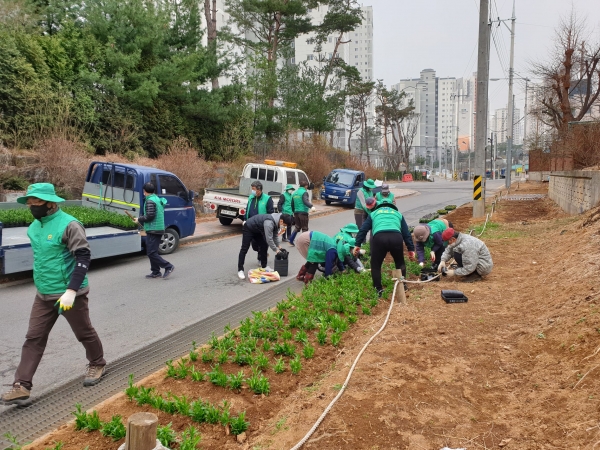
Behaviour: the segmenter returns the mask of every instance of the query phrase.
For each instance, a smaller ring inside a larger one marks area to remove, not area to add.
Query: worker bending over
[[[384,292],[381,280],[381,269],[384,259],[388,252],[393,256],[396,270],[392,273],[394,277],[406,276],[406,267],[404,257],[404,242],[407,247],[411,260],[415,257],[415,249],[411,234],[405,220],[395,205],[387,203],[377,205],[376,200],[372,197],[366,200],[366,205],[371,211],[359,231],[353,252],[356,257],[359,253],[361,244],[365,241],[368,232],[372,230],[371,253],[371,273],[374,286],[380,298]]]
[[[289,239],[289,244],[294,246],[294,241],[298,233],[308,231],[309,217],[309,211],[315,213],[316,209],[309,199],[308,184],[308,180],[300,180],[300,188],[293,193],[292,198],[292,202],[294,214],[294,230]]]
[[[296,278],[297,280],[302,281],[306,284],[310,283],[313,279],[320,263],[325,266],[324,275],[326,277],[332,274],[335,266],[341,271],[345,270],[343,262],[345,258],[350,252],[350,246],[347,244],[336,244],[334,239],[323,233],[315,231],[311,231],[302,234],[297,238],[296,247],[303,258],[307,261],[301,268]]]
[[[491,271],[493,267],[493,263],[491,255],[485,243],[476,237],[456,231],[453,228],[449,228],[443,232],[443,239],[448,241],[448,246],[442,255],[438,270],[445,276],[450,277],[456,276],[461,277],[461,281],[469,282],[473,282],[481,280],[482,276],[488,275]],[[458,267],[455,269],[446,269],[447,264],[453,257]]]
[[[413,232],[415,239],[418,262],[423,265],[425,261],[425,247],[429,247],[431,249],[430,254],[430,258],[432,262],[432,267],[436,268],[440,261],[444,250],[444,242],[442,236],[443,231],[449,228],[447,221],[435,219],[427,224],[422,224],[415,227]]]
[[[355,246],[355,239],[359,229],[355,223],[349,223],[340,229],[340,232],[335,235],[334,238],[337,246],[345,244],[349,245],[351,249]],[[342,262],[355,272],[360,273],[364,271],[364,267],[358,258],[351,253],[349,253]]]

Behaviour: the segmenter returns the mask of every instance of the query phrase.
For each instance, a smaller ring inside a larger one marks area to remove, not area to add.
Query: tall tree
[[[216,63],[218,57],[217,46],[217,11],[216,0],[212,0],[212,5],[210,0],[204,0],[204,11],[207,29],[207,36],[208,50],[213,57]],[[213,75],[211,81],[213,89],[219,89],[219,83],[218,76]]]

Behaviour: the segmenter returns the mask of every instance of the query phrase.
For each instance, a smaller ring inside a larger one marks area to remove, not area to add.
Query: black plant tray
[[[464,303],[468,302],[468,298],[461,291],[447,290],[442,290],[441,292],[441,296],[443,300],[447,303]]]

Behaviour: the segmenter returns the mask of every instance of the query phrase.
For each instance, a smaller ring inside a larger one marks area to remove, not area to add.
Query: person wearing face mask
[[[262,214],[273,214],[275,211],[273,201],[269,195],[263,193],[263,184],[259,181],[254,181],[251,185],[252,190],[249,199],[246,210],[245,219],[246,221],[255,215]]]
[[[381,188],[381,192],[377,193],[376,198],[378,204],[385,203],[391,203],[396,204],[394,196],[395,195],[391,192],[388,184],[382,184]]]
[[[274,212],[273,214],[260,214],[252,217],[244,223],[243,228],[242,245],[239,253],[238,264],[238,276],[241,280],[245,279],[245,273],[244,269],[245,257],[249,249],[252,242],[256,242],[259,247],[259,259],[261,263],[261,267],[271,270],[267,265],[267,251],[269,247],[277,254],[282,250],[280,248],[279,235],[285,232],[286,227],[291,226],[291,216]]]
[[[354,213],[356,225],[360,228],[370,213],[370,209],[366,206],[366,200],[374,196],[373,191],[375,188],[375,184],[372,179],[368,179],[363,183],[363,187],[360,188],[357,194]]]
[[[21,359],[16,371],[12,388],[0,397],[2,404],[28,405],[33,384],[32,380],[43,355],[49,335],[59,315],[63,315],[69,324],[79,342],[85,347],[88,364],[83,382],[84,386],[92,386],[98,383],[105,372],[106,362],[103,355],[103,346],[90,320],[88,305],[88,296],[89,290],[87,274],[91,258],[91,253],[84,227],[73,217],[61,210],[57,205],[65,200],[57,196],[53,185],[49,183],[37,183],[29,186],[26,195],[18,198],[17,202],[27,205],[35,219],[27,231],[33,252],[34,262],[33,266],[34,284],[37,290],[30,316],[26,340],[22,348]]]
[[[292,205],[294,212],[294,230],[289,239],[289,244],[294,247],[294,241],[298,233],[308,231],[309,217],[309,211],[314,213],[316,209],[309,199],[309,193],[307,189],[309,184],[307,180],[300,180],[300,188],[293,193],[292,200]]]
[[[288,184],[283,192],[280,197],[277,208],[280,213],[288,215],[292,217],[294,213],[293,203],[293,199],[292,195],[295,190],[294,185]],[[286,233],[282,235],[282,242],[288,242],[292,232],[292,226],[286,228]]]

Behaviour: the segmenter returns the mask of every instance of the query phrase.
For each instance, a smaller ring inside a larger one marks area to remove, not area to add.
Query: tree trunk
[[[211,9],[211,0],[204,0],[204,8],[205,16],[207,27],[207,39],[208,47],[213,54],[214,59],[216,64],[217,60],[217,15],[216,0],[212,0],[212,12]],[[211,81],[212,81],[212,89],[219,89],[219,82],[218,77],[214,77]]]

